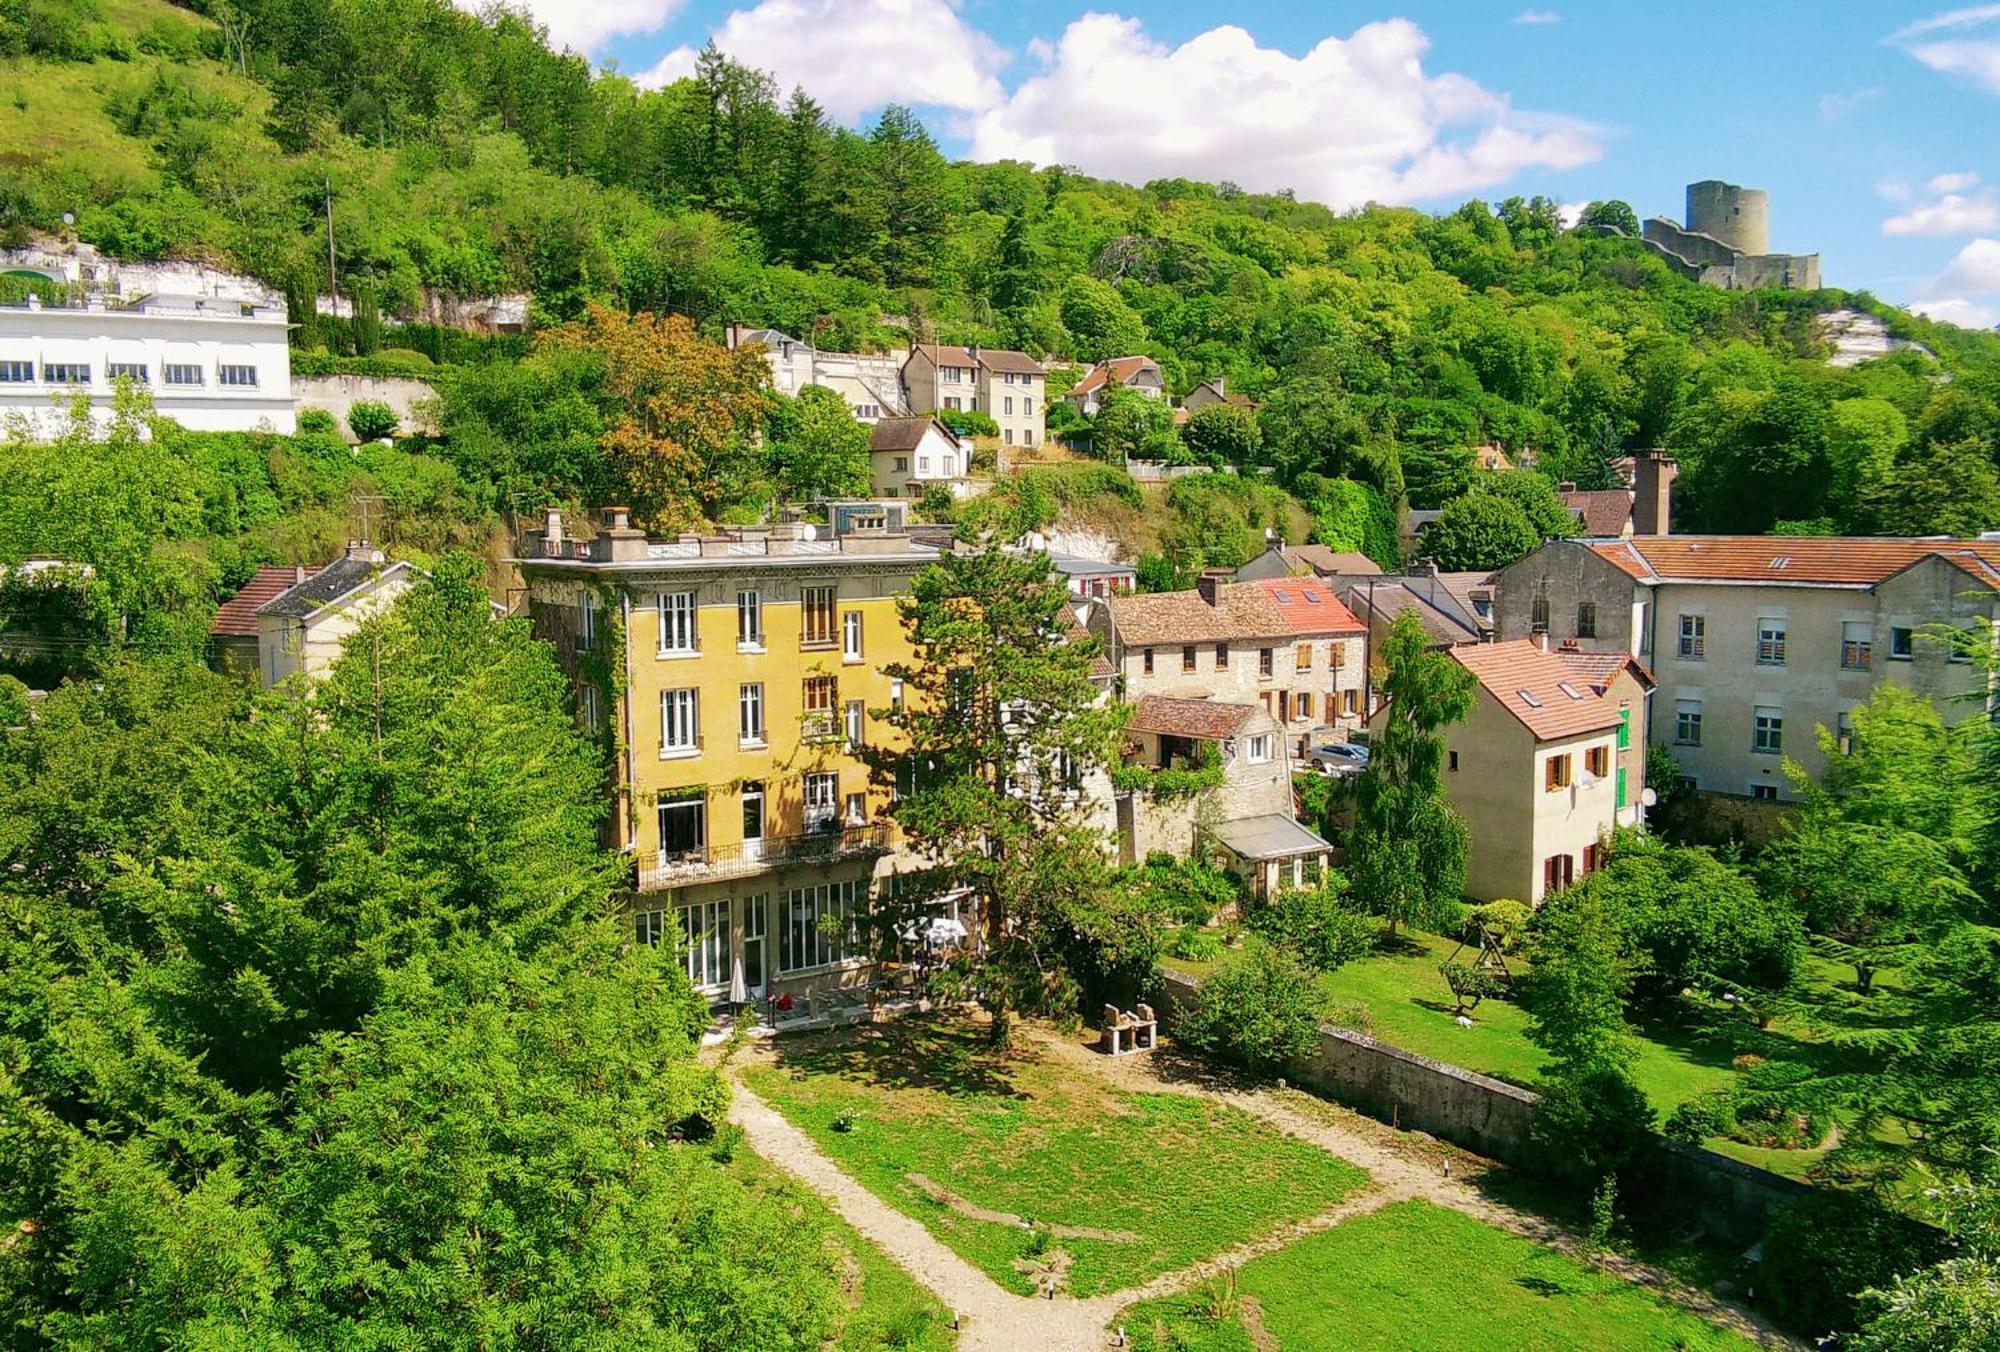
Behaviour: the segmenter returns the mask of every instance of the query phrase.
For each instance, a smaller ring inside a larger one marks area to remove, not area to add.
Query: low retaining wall
[[[437,433],[430,414],[438,393],[427,381],[411,377],[377,377],[350,375],[294,376],[291,389],[298,409],[321,408],[336,417],[342,437],[354,440],[346,424],[347,415],[357,401],[374,401],[386,404],[397,414],[402,432]]]
[[[1419,1130],[1505,1164],[1545,1172],[1559,1169],[1531,1138],[1538,1094],[1454,1065],[1423,1057],[1352,1030],[1322,1025],[1318,1052],[1287,1066],[1288,1076],[1301,1086],[1401,1128]],[[1702,1148],[1662,1140],[1659,1160],[1666,1194],[1699,1207],[1722,1232],[1748,1242],[1760,1236],[1772,1212],[1812,1190],[1808,1186]],[[1197,997],[1200,982],[1181,973],[1165,973],[1159,1012],[1168,1030]]]

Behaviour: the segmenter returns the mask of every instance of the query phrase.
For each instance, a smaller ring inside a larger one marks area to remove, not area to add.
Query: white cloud
[[[1902,203],[1913,200],[1916,193],[1907,180],[1893,177],[1886,177],[1875,182],[1875,190],[1878,195],[1891,202]]]
[[[1566,229],[1574,228],[1590,204],[1589,200],[1561,203],[1558,209],[1561,222]]]
[[[890,101],[967,112],[991,107],[1005,97],[997,76],[1009,55],[983,33],[965,23],[950,0],[764,0],[753,7],[732,12],[712,35],[723,53],[744,64],[773,74],[782,92],[800,84],[837,120],[849,123]],[[670,65],[669,78],[682,72]]]
[[[1822,119],[1828,121],[1840,121],[1851,115],[1865,104],[1881,96],[1884,91],[1879,87],[1868,87],[1849,93],[1829,93],[1821,95],[1818,101],[1818,110]]]
[[[1231,180],[1253,190],[1289,189],[1339,207],[1442,197],[1499,185],[1526,168],[1568,169],[1593,161],[1602,154],[1598,130],[1581,120],[1514,111],[1508,98],[1457,74],[1426,75],[1420,63],[1429,41],[1413,23],[1399,19],[1365,25],[1346,38],[1325,38],[1300,58],[1260,45],[1241,27],[1222,25],[1173,48],[1149,39],[1137,19],[1089,12],[1071,23],[1044,60],[1045,69],[972,120],[973,157],[1068,163],[1091,173],[1137,181],[1172,176]]]
[[[1984,304],[1961,297],[1918,301],[1907,306],[1910,310],[1939,321],[1970,329],[1984,329],[2000,326],[2000,303]]]
[[[1993,92],[2000,93],[2000,5],[1989,4],[1948,11],[1908,24],[1886,39],[1926,66],[1941,73],[1965,76]]]
[[[1552,10],[1525,9],[1511,21],[1518,25],[1539,26],[1552,25],[1560,22],[1560,14]]]
[[[661,88],[677,80],[694,74],[698,53],[692,46],[683,44],[666,53],[650,68],[632,77],[634,83],[645,89]]]
[[[2000,295],[2000,237],[1974,239],[1963,247],[1944,271],[1927,287],[1927,295],[1936,298],[1970,295]]]
[[[2000,193],[1991,188],[1977,189],[1978,175],[1971,173],[1939,175],[1930,181],[1929,189],[1938,195],[1884,221],[1882,228],[1884,235],[1937,237],[1974,234],[1984,231],[2000,229]]]
[[[593,53],[612,37],[655,32],[682,9],[686,0],[516,0],[517,6],[528,10],[536,21],[547,27],[551,44],[557,48],[570,47],[585,53]],[[489,0],[454,0],[459,8],[474,12],[486,10]]]

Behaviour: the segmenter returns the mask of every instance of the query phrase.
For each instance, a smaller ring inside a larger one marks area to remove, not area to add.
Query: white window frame
[[[1677,655],[1680,660],[1696,661],[1705,660],[1706,616],[1700,613],[1681,613],[1678,617],[1678,638]]]
[[[163,384],[168,387],[181,388],[201,388],[205,386],[205,372],[201,364],[168,362],[163,364]]]
[[[1787,618],[1780,616],[1760,616],[1757,621],[1757,637],[1756,660],[1759,665],[1781,666],[1786,663],[1788,628]]]
[[[680,907],[678,917],[684,969],[692,985],[703,992],[720,990],[729,984],[731,961],[731,901],[727,897],[718,900],[696,903]]]
[[[251,364],[231,363],[219,363],[217,369],[217,382],[219,387],[242,388],[257,388],[259,384],[257,367]]]
[[[762,611],[761,593],[755,590],[746,589],[737,591],[738,651],[763,651],[765,634]]]
[[[1249,764],[1266,764],[1272,761],[1272,735],[1268,733],[1252,734],[1246,741],[1246,758]]]
[[[594,592],[586,591],[579,594],[578,608],[579,612],[577,642],[578,652],[588,652],[594,649],[596,638],[597,599]]]
[[[108,362],[107,367],[107,379],[113,382],[122,377],[128,378],[137,386],[150,386],[149,365],[143,362]]]
[[[0,383],[11,384],[36,384],[36,364],[31,360],[0,359]]]
[[[856,879],[785,890],[777,970],[782,976],[832,966],[848,960],[851,951],[859,947],[860,925],[866,906],[865,885]],[[824,924],[829,920],[838,920],[837,927]]]
[[[852,750],[862,747],[865,742],[865,727],[866,717],[864,700],[847,700],[843,707],[843,727],[844,737],[847,747]]]
[[[1674,745],[1700,746],[1702,742],[1703,705],[1701,700],[1677,700],[1675,712]]]
[[[656,610],[659,628],[657,655],[662,658],[699,655],[698,612],[693,591],[661,591],[656,594]]]
[[[804,803],[803,808],[804,829],[809,833],[837,824],[840,804],[840,775],[836,772],[807,773],[803,778]]]
[[[801,645],[807,647],[832,647],[839,641],[838,590],[832,583],[802,586],[800,595],[801,631]],[[826,620],[826,631],[823,635],[815,633],[811,621],[816,614],[823,614]]]
[[[666,939],[668,932],[668,911],[661,909],[634,912],[636,943],[655,947]]]
[[[1783,711],[1781,706],[1754,706],[1753,711],[1753,753],[1783,755]]]
[[[701,750],[699,692],[695,687],[663,689],[661,695],[661,757],[666,758],[699,754]]]
[[[764,687],[762,682],[754,683],[743,683],[739,688],[739,745],[752,747],[765,745],[767,733],[765,720]]]
[[[581,686],[580,697],[581,712],[585,730],[594,735],[600,731],[602,721],[599,691],[595,684],[587,682]]]
[[[857,663],[863,661],[863,613],[857,609],[843,612],[841,624],[843,661]]]
[[[90,364],[85,362],[53,362],[45,360],[42,365],[43,384],[74,387],[92,385],[92,372]]]

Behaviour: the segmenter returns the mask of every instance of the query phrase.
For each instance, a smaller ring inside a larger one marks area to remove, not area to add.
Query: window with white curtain
[[[659,623],[658,651],[661,656],[692,654],[698,651],[695,599],[692,591],[665,592],[658,592],[656,601]]]
[[[700,748],[698,705],[698,691],[690,688],[662,690],[661,699],[662,733],[661,744],[662,754],[695,752]]]

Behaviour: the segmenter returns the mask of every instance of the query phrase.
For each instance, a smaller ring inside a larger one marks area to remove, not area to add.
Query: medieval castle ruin
[[[1686,187],[1686,227],[1664,217],[1649,218],[1642,226],[1642,241],[1684,277],[1725,289],[1755,290],[1763,288],[1820,289],[1819,255],[1774,254],[1768,251],[1768,197],[1765,191],[1707,179]]]

